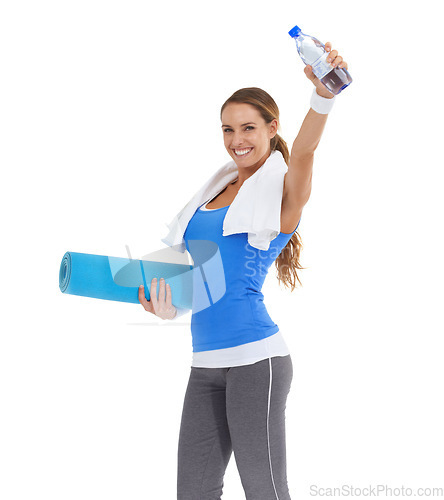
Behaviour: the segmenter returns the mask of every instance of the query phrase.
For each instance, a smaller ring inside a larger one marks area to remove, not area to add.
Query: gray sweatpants
[[[179,437],[178,456],[177,500],[219,500],[222,494],[225,471],[233,451],[247,500],[290,500],[286,474],[285,409],[293,375],[291,356],[267,358],[249,365],[227,368],[202,368],[192,367],[185,396]]]

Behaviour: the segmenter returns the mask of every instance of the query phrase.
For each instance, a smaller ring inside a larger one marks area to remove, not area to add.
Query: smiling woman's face
[[[255,107],[249,104],[241,103],[230,103],[224,109],[222,113],[222,128],[225,147],[239,168],[252,167],[263,164],[270,154],[270,140],[277,134],[277,120],[273,120],[271,123],[267,124]]]

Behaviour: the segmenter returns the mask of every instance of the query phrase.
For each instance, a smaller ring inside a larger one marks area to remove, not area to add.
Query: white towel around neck
[[[284,177],[288,169],[281,151],[274,150],[264,163],[255,173],[245,180],[227,211],[223,223],[223,236],[241,233],[248,233],[248,242],[251,246],[261,250],[268,250],[271,242],[281,231],[280,224]],[[219,193],[232,181],[238,177],[238,169],[236,163],[232,160],[217,170],[182,209],[167,226],[170,232],[161,241],[174,249],[183,253],[187,249],[183,237],[189,222],[197,209],[204,203],[215,197]]]

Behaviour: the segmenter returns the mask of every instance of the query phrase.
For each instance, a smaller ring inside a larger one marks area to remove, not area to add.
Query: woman
[[[197,312],[193,309],[192,330],[194,343],[193,362],[184,402],[179,439],[178,458],[177,496],[178,500],[220,500],[226,468],[233,451],[247,500],[290,500],[286,474],[285,407],[293,374],[290,354],[277,326],[267,314],[260,290],[269,267],[276,260],[279,281],[295,289],[295,278],[300,282],[295,269],[301,269],[299,257],[302,244],[296,232],[303,209],[310,196],[314,152],[320,140],[328,114],[321,110],[331,108],[333,96],[317,78],[308,64],[303,71],[316,88],[311,104],[318,110],[310,109],[289,154],[285,141],[278,135],[279,111],[273,99],[263,90],[256,88],[239,89],[220,108],[225,148],[237,166],[237,178],[208,202],[199,207],[188,224],[183,237],[193,258],[193,250],[189,245],[190,241],[208,240],[217,243],[225,269],[226,290],[222,299]],[[280,152],[288,167],[284,180],[280,211],[281,233],[270,242],[269,249],[249,261],[256,273],[250,279],[244,264],[247,251],[253,248],[246,243],[246,234],[223,236],[221,227],[226,213],[244,182],[258,170],[276,152]],[[141,287],[138,299],[146,310],[164,319],[175,319],[178,310],[172,305],[170,286],[161,278],[158,298],[156,279],[151,282],[151,300],[147,301]],[[328,41],[325,49],[330,52],[328,60],[334,66],[347,68],[347,64]]]

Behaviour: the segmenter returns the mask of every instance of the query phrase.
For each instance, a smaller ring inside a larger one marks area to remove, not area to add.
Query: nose
[[[241,131],[237,131],[239,132],[234,132],[232,138],[232,147],[235,148],[240,148],[243,144],[244,143],[244,139],[243,135]]]

